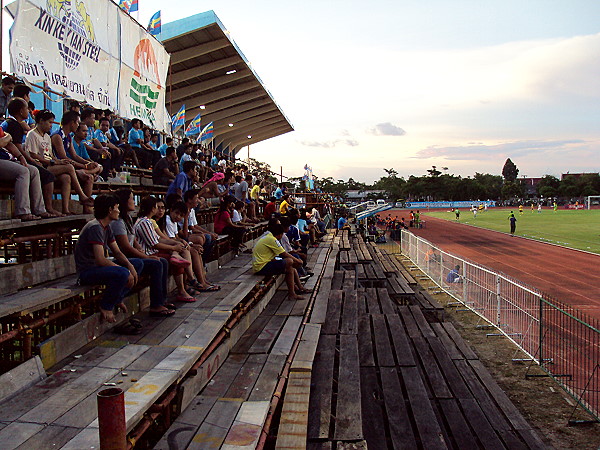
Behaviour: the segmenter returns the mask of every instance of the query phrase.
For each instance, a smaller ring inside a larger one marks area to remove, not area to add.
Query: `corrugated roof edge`
[[[294,126],[265,85],[231,35],[224,25],[213,10],[200,13],[168,23],[163,24],[160,35],[158,37],[161,42],[167,41],[192,32],[199,29],[215,24],[217,24],[234,47],[242,59],[247,65],[261,85],[290,125],[293,131]]]

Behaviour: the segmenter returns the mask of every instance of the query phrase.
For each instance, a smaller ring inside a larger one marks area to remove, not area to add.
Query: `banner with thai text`
[[[18,76],[32,82],[47,82],[50,88],[71,98],[88,103],[97,108],[115,108],[117,104],[117,90],[119,75],[118,9],[111,1],[83,0],[19,0],[17,7],[17,13],[11,31],[10,53],[13,72]]]
[[[161,130],[169,130],[169,121],[165,109],[165,87],[169,61],[169,56],[160,42],[110,0],[18,0],[9,9],[15,20],[11,30],[10,48],[12,71],[19,77],[33,83],[47,82],[48,87],[78,101],[84,101],[97,108],[113,110],[126,119],[139,118],[152,127]]]

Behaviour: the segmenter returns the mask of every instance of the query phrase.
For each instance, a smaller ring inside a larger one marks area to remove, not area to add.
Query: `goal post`
[[[600,195],[595,195],[593,196],[587,196],[585,200],[586,205],[586,209],[590,210],[592,208],[592,204],[596,204],[600,205]]]

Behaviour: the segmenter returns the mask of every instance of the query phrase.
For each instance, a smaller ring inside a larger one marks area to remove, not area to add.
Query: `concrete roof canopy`
[[[171,57],[171,64],[167,81],[166,107],[172,116],[185,104],[186,108],[186,121],[191,121],[199,112],[202,116],[202,126],[214,121],[215,147],[228,148],[234,154],[244,146],[256,143],[294,130],[293,126],[264,85],[213,10],[164,24],[159,38]]]

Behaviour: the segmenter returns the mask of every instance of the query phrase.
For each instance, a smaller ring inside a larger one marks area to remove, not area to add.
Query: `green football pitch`
[[[550,209],[545,209],[540,213],[536,211],[532,212],[529,207],[525,209],[523,215],[519,214],[517,207],[513,211],[517,220],[516,235],[573,248],[600,254],[600,210],[571,210],[559,209],[556,213]],[[488,229],[505,232],[509,232],[510,228],[508,217],[511,210],[491,208],[484,212],[480,211],[475,219],[471,211],[461,209],[460,222]],[[430,210],[426,215],[454,221],[456,215],[448,210]]]

